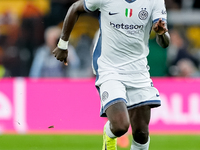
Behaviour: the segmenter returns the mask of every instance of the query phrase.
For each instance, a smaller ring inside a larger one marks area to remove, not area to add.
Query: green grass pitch
[[[102,144],[102,135],[58,135],[60,134],[52,135],[53,134],[47,135],[49,134],[43,135],[34,135],[36,134],[30,135],[31,134],[25,135],[12,135],[6,134],[4,135],[0,135],[0,150],[101,150]],[[151,137],[150,150],[199,150],[200,148],[200,135],[151,135]],[[118,147],[118,150],[130,150],[130,148],[122,148]],[[130,137],[130,142],[131,140],[131,135]]]

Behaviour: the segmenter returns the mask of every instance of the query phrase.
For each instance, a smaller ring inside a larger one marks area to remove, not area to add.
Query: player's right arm
[[[72,30],[79,17],[80,14],[86,12],[84,8],[84,0],[79,0],[71,5],[68,11],[64,20],[63,27],[62,26],[62,31],[58,45],[54,50],[53,53],[56,58],[62,62],[64,61],[65,65],[67,65],[68,49],[67,51],[68,45],[69,37]]]

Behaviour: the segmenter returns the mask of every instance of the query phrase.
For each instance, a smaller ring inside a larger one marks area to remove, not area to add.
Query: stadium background
[[[91,60],[91,51],[95,34],[98,29],[97,13],[82,15],[75,27],[70,39],[74,52],[69,62],[69,67],[65,67],[61,62],[61,75],[57,75],[53,74],[54,70],[49,65],[40,67],[49,74],[38,74],[38,76],[31,75],[31,69],[38,50],[41,46],[46,44],[44,36],[46,30],[51,26],[61,28],[67,10],[74,0],[0,0],[0,105],[0,145],[0,150],[22,149],[101,149],[101,136],[102,128],[105,120],[99,117],[99,101],[97,92],[94,86],[94,77],[90,66]],[[185,149],[196,150],[200,148],[199,140],[200,128],[200,90],[199,86],[200,78],[199,68],[200,54],[200,5],[198,0],[165,0],[168,13],[168,24],[172,39],[170,47],[165,50],[161,48],[156,44],[155,37],[155,33],[152,32],[149,42],[150,52],[148,59],[150,67],[150,73],[153,79],[155,85],[161,93],[163,101],[163,106],[153,112],[150,130],[152,137],[151,149]],[[53,95],[51,94],[55,88],[57,89]],[[72,98],[75,102],[71,102]]]

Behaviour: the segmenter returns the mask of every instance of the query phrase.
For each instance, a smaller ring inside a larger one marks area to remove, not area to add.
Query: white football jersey
[[[149,36],[153,23],[157,22],[161,17],[166,23],[167,16],[166,11],[165,4],[164,0],[100,0],[85,0],[85,10],[89,12],[99,10],[100,35],[93,52],[93,66],[94,72],[97,76],[96,85],[98,85],[105,81],[109,79],[114,79],[130,81],[140,84],[144,82],[151,82],[149,75],[146,58],[149,53],[149,49],[148,44]],[[145,74],[143,78],[142,76],[137,73]]]

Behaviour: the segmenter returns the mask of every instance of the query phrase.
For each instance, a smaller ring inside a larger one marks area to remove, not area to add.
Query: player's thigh
[[[110,80],[108,81],[107,81],[100,86],[101,104],[101,113],[104,117],[106,115],[109,120],[111,123],[114,129],[121,129],[123,130],[128,128],[130,123],[129,120],[129,116],[126,103],[127,103],[126,98],[126,89],[124,85],[119,81],[115,80]]]
[[[122,126],[129,126],[130,122],[129,120],[129,116],[127,108],[124,102],[120,102],[116,103],[112,105],[106,110],[106,114],[109,120],[113,125],[118,124],[120,124]]]
[[[130,109],[129,109],[128,113],[129,112],[130,121],[133,133],[137,130],[146,131],[148,130],[148,126],[150,121],[151,111],[151,107],[147,105],[143,105],[145,106],[142,106]]]

